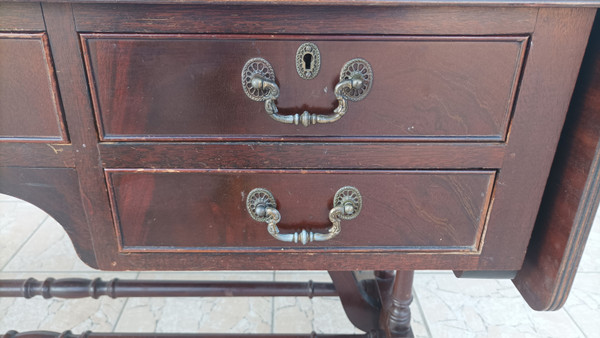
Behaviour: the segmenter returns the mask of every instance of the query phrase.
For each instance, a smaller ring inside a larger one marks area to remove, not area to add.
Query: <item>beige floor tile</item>
[[[0,194],[0,202],[22,202],[24,201],[17,198],[13,197],[9,195],[4,194]]]
[[[323,333],[323,329],[330,329],[329,325],[324,328],[315,328],[314,322],[314,313],[313,309],[314,305],[313,301],[307,298],[295,297],[289,298],[274,298],[273,333],[290,333],[306,334],[314,331],[319,333]],[[336,326],[340,333],[353,333],[354,331],[352,324],[348,322],[342,323],[338,322]],[[335,304],[328,304],[333,312],[340,312]]]
[[[247,297],[225,298],[203,297],[205,298],[131,298],[127,303],[120,320],[116,327],[116,331],[125,332],[167,332],[214,333],[218,332],[241,333],[267,333],[271,331],[272,297]],[[190,272],[174,273],[162,272],[144,272],[139,274],[139,279],[219,280],[238,280],[273,281],[273,272]]]
[[[350,334],[360,332],[347,318],[338,297],[317,297],[310,299],[307,297],[280,297],[274,299],[273,333],[291,333],[306,334],[313,332],[325,334],[330,333],[341,333]],[[275,275],[275,281],[300,282],[306,282],[310,280],[314,282],[332,282],[328,273],[323,271],[300,271],[296,272],[286,271],[278,271]]]
[[[570,294],[564,308],[582,331],[589,337],[600,337],[600,273],[579,273],[576,277]]]
[[[48,216],[40,209],[30,204],[23,202],[0,202],[0,270],[4,267],[28,238]]]
[[[5,332],[9,330],[26,331],[37,330],[62,331],[69,330],[78,333],[88,330],[99,332],[111,332],[118,319],[126,299],[113,299],[103,296],[98,299],[87,298],[83,299],[44,299],[40,295],[30,299],[16,298],[0,298],[0,332]],[[1,272],[0,279],[20,279],[32,277],[42,280],[48,277],[63,278],[95,278],[99,277],[106,280],[114,278],[135,278],[136,273],[34,273],[13,273]]]
[[[410,307],[411,311],[411,327],[416,338],[426,338],[430,337],[429,329],[427,326],[425,318],[423,316],[423,311],[420,305],[420,301],[417,294],[416,295],[416,290],[413,289],[413,301]]]
[[[10,261],[5,267],[3,271],[97,271],[87,266],[80,260],[76,254],[71,241],[62,227],[53,218],[47,218],[36,232],[25,244],[22,248]]]
[[[572,337],[583,337],[582,333],[573,322],[565,311],[547,312],[535,312],[528,307],[509,280],[485,280],[457,279],[449,272],[448,274],[420,274],[415,277],[415,289],[432,335],[432,337]]]
[[[280,297],[274,299],[273,333],[290,333],[307,334],[313,331],[320,334],[335,333],[346,334],[361,333],[347,318],[338,297],[316,297],[312,299],[305,297]]]
[[[269,333],[271,325],[271,314],[272,304],[270,298],[259,298],[170,298],[132,298],[127,302],[122,316],[116,327],[116,331],[125,332],[145,332],[214,333],[218,332],[239,333]]]
[[[275,280],[278,281],[306,282],[310,280],[314,282],[318,282],[331,283],[332,281],[330,277],[328,272],[324,271],[275,271]]]

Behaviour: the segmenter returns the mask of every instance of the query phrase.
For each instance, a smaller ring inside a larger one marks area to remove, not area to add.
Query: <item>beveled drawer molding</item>
[[[452,141],[504,141],[521,72],[528,40],[526,36],[433,37],[411,36],[386,37],[372,36],[280,36],[137,34],[81,34],[98,127],[104,141],[156,141],[229,140],[233,139],[287,141],[289,137],[305,140],[343,140]],[[320,114],[329,114],[335,107],[334,85],[340,80],[340,70],[348,60],[359,57],[371,63],[376,78],[368,96],[359,102],[352,102],[352,110],[336,123],[305,127],[278,123],[265,114],[265,105],[249,100],[240,84],[240,73],[246,62],[260,54],[271,63],[276,74],[281,93],[277,100],[278,114],[289,114],[304,110]],[[306,39],[318,45],[322,61],[319,76],[309,82],[298,76],[295,65],[295,56],[298,46]]]
[[[196,170],[106,169],[116,229],[122,252],[272,252],[284,249],[288,252],[383,252],[387,251],[408,252],[470,252],[476,254],[480,247],[495,177],[495,171],[401,171],[338,170],[334,171],[264,170]],[[278,209],[286,217],[278,226],[281,231],[287,233],[303,228],[316,232],[326,232],[331,225],[328,216],[333,204],[332,199],[337,190],[349,182],[360,191],[362,202],[360,217],[342,223],[343,231],[326,242],[311,242],[305,246],[277,241],[266,231],[264,223],[258,223],[249,216],[246,206],[246,197],[256,187],[265,187],[276,196]]]

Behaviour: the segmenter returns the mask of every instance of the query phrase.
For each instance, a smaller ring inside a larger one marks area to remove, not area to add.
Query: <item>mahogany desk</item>
[[[154,295],[339,295],[350,320],[370,336],[411,336],[409,309],[413,269],[452,269],[458,277],[510,278],[534,310],[555,310],[565,302],[597,207],[599,191],[600,90],[599,23],[588,42],[599,1],[402,1],[291,0],[287,1],[163,0],[103,2],[84,1],[0,2],[0,192],[32,202],[55,218],[67,231],[80,258],[90,266],[105,270],[154,270],[321,269],[330,271],[334,284],[202,283],[63,280],[0,280],[0,296],[80,297]]]

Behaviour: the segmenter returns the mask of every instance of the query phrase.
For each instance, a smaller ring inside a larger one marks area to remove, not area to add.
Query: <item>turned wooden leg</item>
[[[384,309],[381,313],[380,321],[380,325],[384,332],[386,337],[414,337],[410,324],[411,316],[409,307],[412,301],[412,290],[414,271],[396,271],[395,277],[391,288],[385,280],[390,278],[390,273],[380,273],[378,277],[381,278],[380,287],[381,296],[384,305]]]

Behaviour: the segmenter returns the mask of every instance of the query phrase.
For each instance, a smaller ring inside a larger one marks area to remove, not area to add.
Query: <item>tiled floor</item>
[[[99,300],[87,299],[67,300],[36,297],[29,300],[13,298],[0,298],[0,334],[11,329],[21,331],[36,330],[71,331],[78,333],[87,330],[99,332],[189,332],[278,333],[360,333],[349,323],[337,298],[231,298],[146,298],[112,299],[103,296]],[[414,292],[415,300],[412,305],[413,329],[418,337],[600,337],[600,224],[600,217],[597,217],[571,295],[564,308],[555,312],[536,312],[529,309],[510,281],[457,279],[449,272],[418,272],[415,278]],[[260,280],[295,281],[331,281],[325,272],[229,272],[225,273],[153,272],[100,272],[83,265],[76,256],[68,238],[60,226],[43,212],[27,203],[0,194],[0,278],[8,279],[32,277],[40,279],[48,277],[66,277],[148,279]]]

